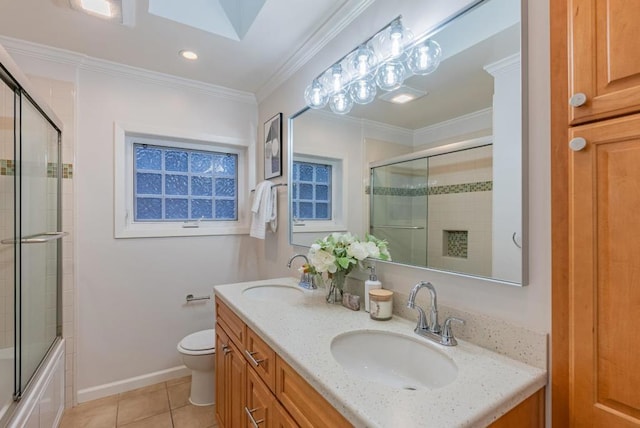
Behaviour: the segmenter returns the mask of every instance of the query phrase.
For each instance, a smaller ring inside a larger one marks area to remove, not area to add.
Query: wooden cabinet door
[[[246,406],[244,409],[244,423],[234,426],[250,428],[256,428],[256,426],[263,428],[271,428],[273,423],[273,409],[275,398],[272,392],[266,386],[253,369],[249,369],[247,373],[246,390]]]
[[[569,132],[570,138],[581,137],[588,143],[584,149],[571,153],[569,160],[569,315],[569,397],[571,426],[618,427],[640,427],[640,329],[637,324],[640,313],[640,114],[573,128]],[[611,0],[603,3],[620,4]]]
[[[569,96],[582,92],[587,96],[585,105],[570,108],[569,117],[571,125],[640,111],[640,24],[640,0],[570,0],[568,10],[569,18]]]
[[[216,348],[215,361],[215,391],[216,403],[215,410],[218,423],[221,427],[229,426],[229,422],[227,419],[228,411],[227,407],[228,405],[227,401],[226,384],[228,375],[226,368],[226,351],[228,348],[229,339],[219,324],[216,327],[216,339],[215,344]]]
[[[247,364],[241,351],[231,342],[229,346],[230,351],[227,355],[228,384],[227,395],[229,414],[229,419],[232,423],[227,427],[233,428],[242,426],[242,422],[245,418],[244,411],[246,400],[245,387],[247,375]]]
[[[243,419],[245,400],[246,363],[244,357],[240,351],[234,344],[221,326],[217,323],[216,328],[215,389],[216,397],[216,416],[218,424],[221,428],[229,428],[241,426]]]

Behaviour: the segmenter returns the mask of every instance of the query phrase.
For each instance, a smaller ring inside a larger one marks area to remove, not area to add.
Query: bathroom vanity
[[[503,426],[544,427],[544,401],[545,371],[505,357],[463,341],[453,347],[442,347],[413,334],[413,323],[396,317],[389,321],[373,321],[364,311],[354,312],[341,306],[327,304],[324,299],[325,290],[310,291],[299,288],[293,277],[215,286],[216,326],[216,416],[220,427],[250,426],[257,427],[392,427],[454,427]],[[348,356],[353,349],[373,346],[359,358],[367,358],[385,350],[408,346],[409,351],[388,362],[390,367],[369,368],[370,372],[358,372],[353,360],[339,358],[343,346]],[[421,352],[426,352],[424,360],[420,358]],[[416,367],[413,378],[410,369]]]

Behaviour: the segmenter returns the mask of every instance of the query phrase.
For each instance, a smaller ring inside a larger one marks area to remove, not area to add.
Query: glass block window
[[[293,199],[293,218],[297,220],[332,220],[331,193],[331,188],[332,166],[327,164],[307,162],[293,161],[293,181],[292,185]]]
[[[233,221],[238,220],[238,158],[236,154],[133,143],[134,169],[133,173],[134,221],[139,222],[212,220]]]

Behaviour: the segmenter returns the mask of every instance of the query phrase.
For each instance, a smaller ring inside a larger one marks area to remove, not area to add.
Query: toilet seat
[[[178,345],[178,351],[184,354],[193,355],[215,354],[215,329],[208,329],[193,333],[183,338]]]

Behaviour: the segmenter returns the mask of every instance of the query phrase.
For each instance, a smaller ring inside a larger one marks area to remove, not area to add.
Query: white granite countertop
[[[414,323],[395,316],[390,321],[374,321],[362,310],[356,313],[340,305],[326,304],[325,299],[326,290],[303,291],[298,298],[282,300],[262,300],[242,295],[245,289],[262,285],[297,285],[296,278],[279,278],[266,280],[214,286],[215,296],[226,303],[288,363],[356,427],[441,427],[480,427],[488,425],[546,384],[546,372],[463,341],[454,347],[440,346],[413,333]],[[339,334],[357,330],[373,330],[402,334],[436,348],[454,361],[458,368],[458,376],[453,382],[443,387],[432,389],[405,390],[389,387],[350,373],[333,358],[330,347],[333,338]]]

